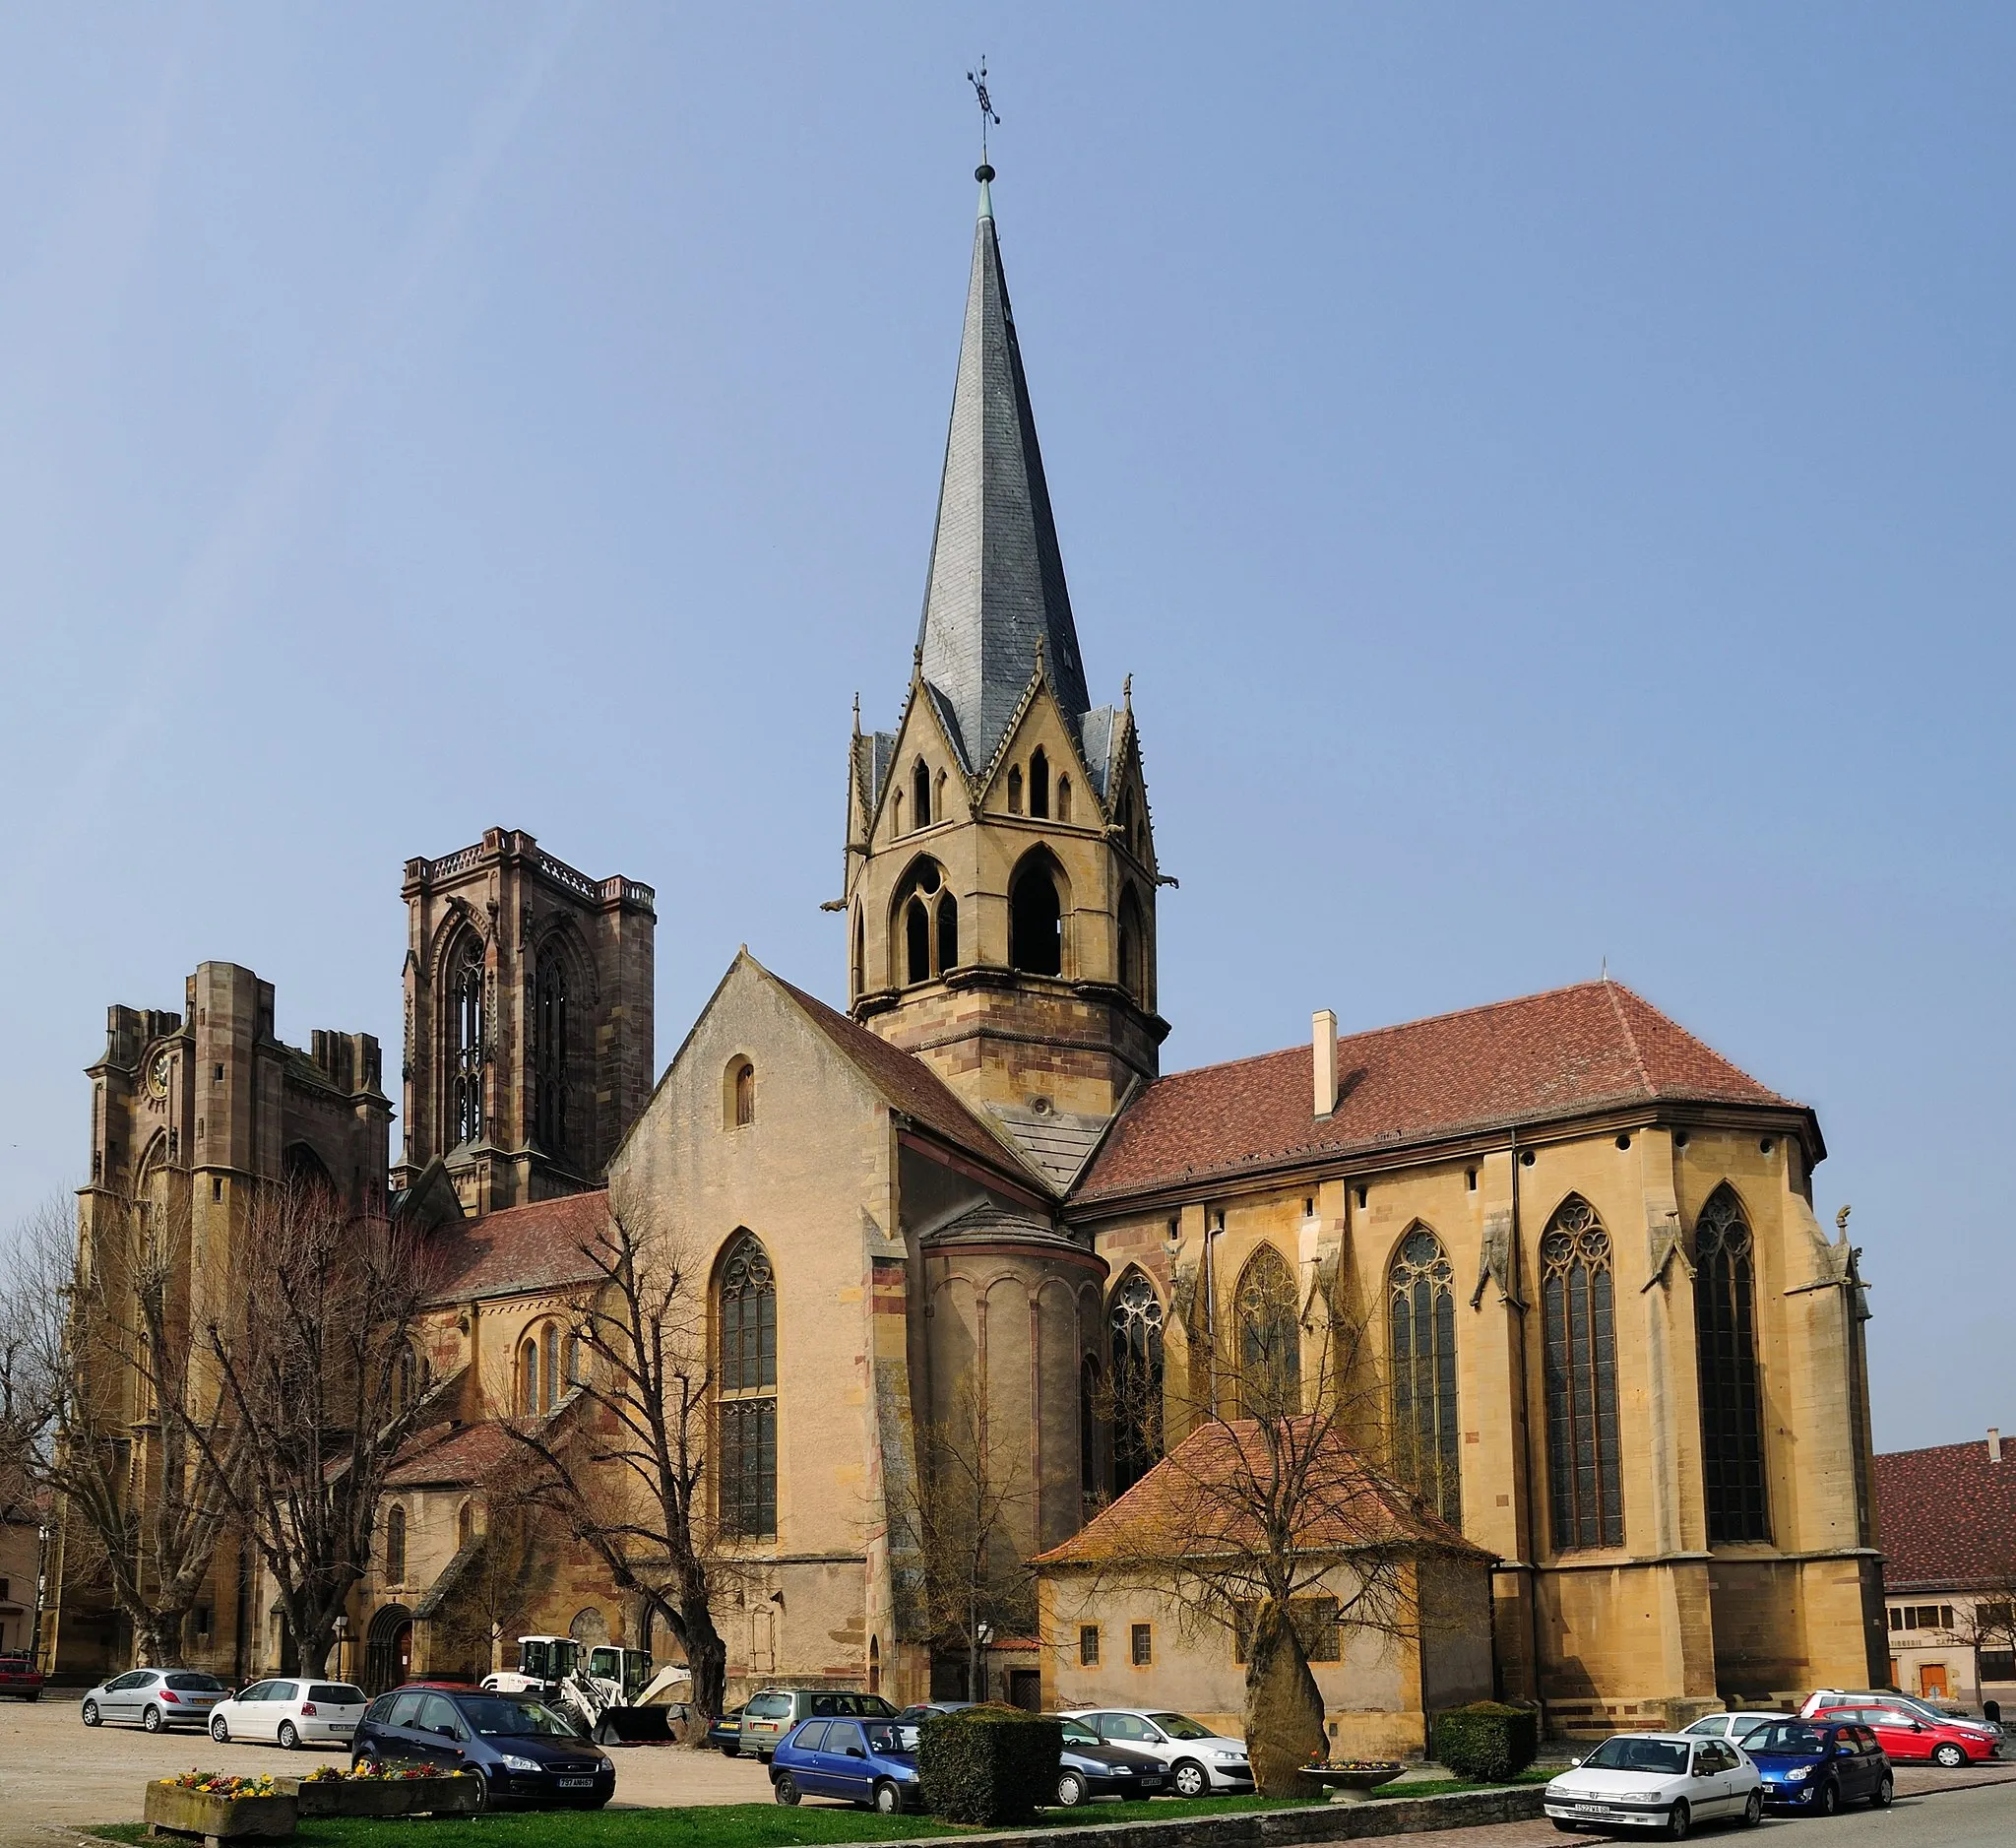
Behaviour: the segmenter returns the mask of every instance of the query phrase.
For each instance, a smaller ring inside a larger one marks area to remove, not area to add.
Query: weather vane
[[[977,72],[967,72],[969,83],[974,87],[981,117],[982,141],[982,166],[987,165],[987,131],[989,123],[996,126],[1000,125],[1000,119],[994,110],[987,85],[987,69],[984,55],[981,56]]]

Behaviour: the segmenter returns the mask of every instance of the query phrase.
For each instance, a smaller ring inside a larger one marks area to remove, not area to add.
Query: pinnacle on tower
[[[983,166],[967,308],[919,641],[923,675],[951,710],[970,767],[977,771],[993,758],[1030,678],[1031,662],[1040,649],[1059,702],[1075,722],[1090,706],[1054,523],[988,195],[992,170]]]

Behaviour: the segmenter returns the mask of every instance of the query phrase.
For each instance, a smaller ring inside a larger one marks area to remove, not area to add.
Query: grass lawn
[[[795,1808],[762,1804],[583,1813],[562,1811],[501,1812],[473,1819],[303,1819],[296,1839],[312,1848],[408,1848],[416,1841],[429,1848],[786,1848],[834,1843],[879,1842],[961,1832],[956,1826],[929,1816],[885,1816],[848,1807],[808,1801]],[[1076,1826],[1150,1818],[1176,1821],[1202,1815],[1288,1806],[1253,1796],[1095,1804],[1076,1809],[1040,1812],[1036,1826]],[[89,1832],[116,1842],[145,1841],[144,1823],[94,1825]]]
[[[1402,1799],[1438,1796],[1506,1788],[1504,1784],[1471,1782],[1448,1778],[1382,1786],[1367,1794],[1376,1799]],[[1519,1773],[1509,1782],[1513,1785],[1544,1784],[1560,1773],[1558,1766],[1533,1767]]]

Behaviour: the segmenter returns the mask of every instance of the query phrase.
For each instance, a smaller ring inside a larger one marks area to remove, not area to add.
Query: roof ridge
[[[1614,990],[1619,985],[1611,983],[1606,974],[1601,984],[1607,1001],[1623,1035],[1633,1062],[1646,1089],[1657,1095],[1661,1089],[1652,1078],[1636,1034]]]

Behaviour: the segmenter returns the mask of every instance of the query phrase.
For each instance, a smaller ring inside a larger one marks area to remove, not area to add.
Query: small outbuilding
[[[1332,1428],[1299,1418],[1276,1421],[1209,1419],[1069,1541],[1036,1558],[1045,1709],[1099,1706],[1165,1708],[1242,1736],[1251,1616],[1268,1581],[1291,1584],[1290,1615],[1321,1696],[1332,1757],[1390,1757],[1424,1751],[1431,1714],[1493,1694],[1491,1569],[1495,1559],[1376,1470]]]

